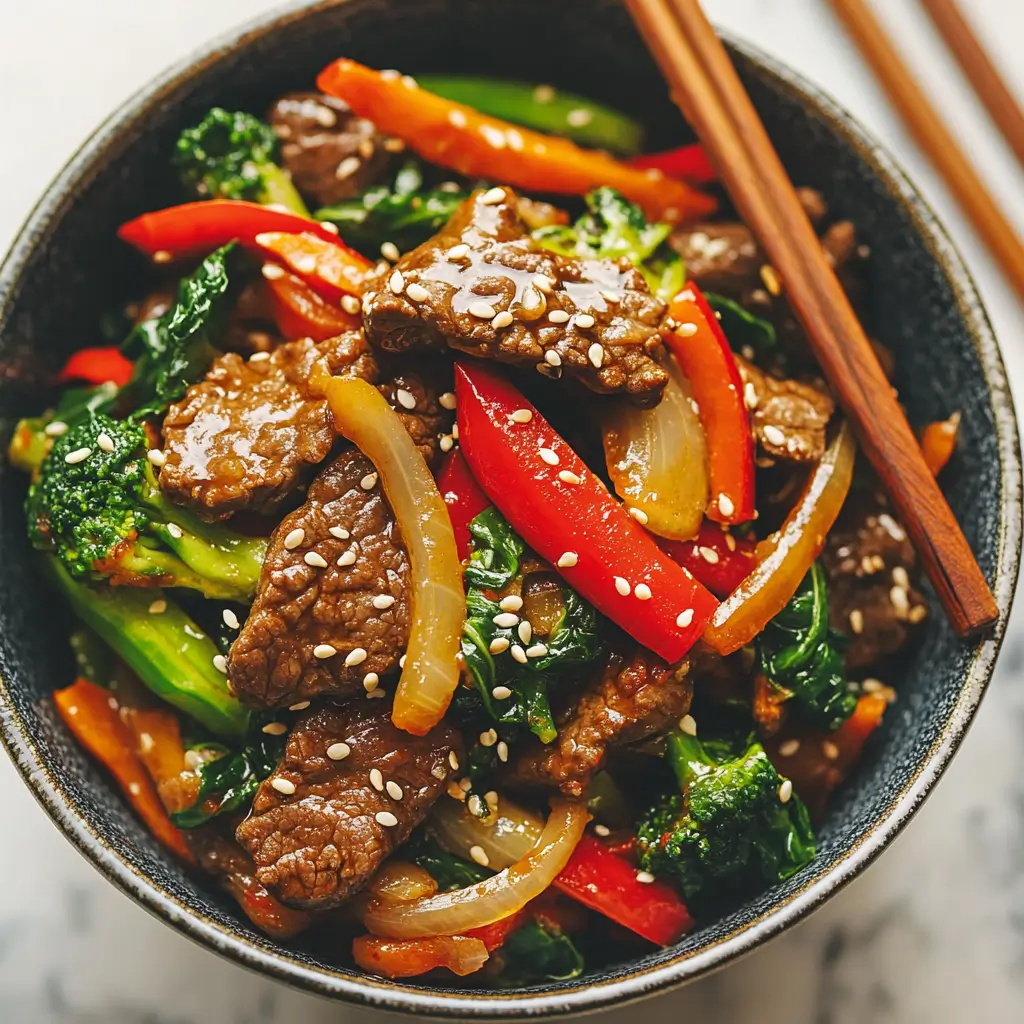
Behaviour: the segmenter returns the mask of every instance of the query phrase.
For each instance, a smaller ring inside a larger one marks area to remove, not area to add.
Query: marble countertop
[[[992,687],[956,762],[914,822],[877,863],[811,919],[740,962],[681,991],[648,1001],[642,1011],[651,1022],[756,1020],[760,1024],[940,1024],[981,1020],[995,1024],[1024,1020],[1024,782],[1017,778],[1024,721],[1024,609],[1018,605]],[[0,1019],[8,1024],[321,1024],[343,1020],[369,1024],[384,1015],[332,1005],[244,971],[190,943],[123,897],[65,842],[33,800],[6,759],[0,756],[0,821],[18,822],[17,841],[0,841],[0,975]],[[274,6],[269,0],[170,0],[158,4],[131,0],[33,0],[32,4],[0,0],[0,105],[15,145],[0,148],[0,252],[4,250],[41,190],[90,129],[150,76],[218,32]],[[817,81],[882,139],[939,211],[975,275],[1002,344],[1018,403],[1024,406],[1024,311],[928,165],[917,153],[822,0],[706,0],[711,16]],[[1024,231],[1021,172],[992,129],[914,0],[876,0],[876,5],[1010,213]],[[1018,0],[972,0],[964,5],[1023,96],[1024,68],[1017,51],[1024,34],[1024,5]],[[607,1024],[624,1024],[635,1010],[610,1011]]]

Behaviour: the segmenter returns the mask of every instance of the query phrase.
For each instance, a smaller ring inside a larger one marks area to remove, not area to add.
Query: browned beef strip
[[[578,796],[585,792],[594,773],[602,766],[609,746],[635,741],[664,729],[688,712],[693,690],[687,661],[671,667],[651,652],[641,647],[628,658],[612,653],[598,672],[568,718],[559,725],[558,738],[549,746],[534,745],[524,752],[514,767],[510,781],[525,784],[557,785],[566,795]]]
[[[302,482],[308,469],[327,458],[336,437],[324,400],[310,396],[306,382],[314,361],[325,357],[332,372],[376,380],[377,366],[360,332],[350,332],[317,344],[308,338],[284,344],[269,355],[261,353],[246,361],[233,352],[218,358],[202,381],[190,387],[182,400],[170,407],[163,425],[165,463],[160,473],[160,487],[179,503],[189,505],[208,518],[224,517],[242,508],[269,511]]]
[[[237,837],[256,863],[256,879],[287,905],[309,909],[335,906],[359,889],[423,819],[445,787],[461,750],[457,732],[444,722],[423,738],[410,735],[392,725],[390,702],[363,699],[327,706],[301,717],[289,736],[282,764],[257,790],[250,817],[237,828]],[[295,791],[283,795],[275,783]]]
[[[595,392],[625,394],[640,405],[656,405],[668,377],[653,357],[660,349],[659,325],[665,304],[650,293],[641,274],[626,261],[584,260],[556,255],[539,248],[529,236],[517,209],[515,194],[508,188],[474,192],[437,236],[403,256],[394,268],[384,267],[368,280],[364,300],[364,323],[371,343],[389,352],[442,348],[446,345],[475,356],[538,370],[552,377],[575,376]]]
[[[398,153],[405,147],[397,140],[385,140],[372,123],[356,116],[345,103],[335,98],[314,92],[293,92],[281,96],[269,111],[269,121],[281,141],[281,159],[300,192],[317,205],[329,205],[360,194],[371,185],[384,179],[392,173]]]
[[[396,370],[383,375],[387,378],[377,387],[396,411],[421,454],[431,467],[435,467],[439,456],[439,442],[441,435],[449,430],[454,414],[440,405],[439,400],[442,393],[435,383],[436,374],[422,374]]]
[[[397,669],[408,640],[410,608],[410,568],[402,537],[371,462],[352,448],[339,455],[310,485],[305,503],[283,519],[271,537],[254,604],[229,653],[228,672],[231,688],[246,705],[263,708],[286,706],[324,694],[345,695],[360,693],[369,672],[382,676]],[[394,598],[387,608],[376,608],[373,601]]]
[[[819,460],[825,451],[827,426],[834,410],[834,402],[824,386],[815,382],[803,382],[772,377],[741,357],[736,358],[744,382],[746,403],[751,412],[752,427],[758,444],[768,456],[795,462],[810,462]]]
[[[925,599],[914,585],[917,579],[917,556],[905,530],[895,517],[883,492],[860,489],[851,494],[827,539],[822,558],[829,580],[830,619],[833,625],[848,636],[850,643],[845,658],[848,670],[862,672],[879,666],[898,651],[911,639],[914,629],[927,615]]]

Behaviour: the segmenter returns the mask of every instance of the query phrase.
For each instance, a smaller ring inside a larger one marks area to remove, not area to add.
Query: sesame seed
[[[570,484],[577,485],[581,483],[581,478],[574,472],[567,470],[559,471],[558,477],[562,482]]]
[[[381,825],[387,827],[393,827],[398,824],[398,820],[396,816],[390,812],[386,811],[382,811],[375,814],[375,820]]]
[[[350,548],[339,556],[336,562],[337,566],[342,567],[346,567],[355,563],[357,559],[357,555],[354,548]]]
[[[267,263],[262,265],[261,272],[263,277],[269,280],[276,280],[285,277],[285,270],[276,264]]]
[[[399,660],[399,665],[400,669],[404,669],[406,663],[407,655],[403,654]]]
[[[761,278],[770,294],[774,296],[779,296],[782,290],[782,286],[776,271],[772,266],[766,264],[761,267],[759,273]]]
[[[111,453],[116,449],[112,438],[105,432],[101,432],[97,437],[97,446],[104,452]]]
[[[328,563],[318,552],[310,551],[304,555],[304,560],[307,565],[318,568],[326,568]]]
[[[927,608],[923,605],[918,605],[911,608],[907,616],[909,622],[913,624],[917,624],[924,620],[927,616]]]
[[[470,251],[470,246],[465,243],[459,243],[448,250],[446,254],[446,259],[450,261],[458,260],[467,256]]]
[[[364,648],[356,647],[349,652],[345,659],[345,666],[355,666],[360,664],[366,660],[367,656],[367,652]]]
[[[457,772],[459,769],[459,760],[456,752],[453,750],[449,752],[448,760],[452,770]]]
[[[517,612],[522,608],[523,600],[519,595],[508,595],[499,601],[499,606],[502,611],[511,612]]]
[[[288,533],[283,541],[285,549],[292,550],[300,546],[303,542],[305,538],[305,532],[303,528],[295,528]]]
[[[456,127],[462,128],[466,126],[468,122],[468,120],[464,112],[458,109],[449,110],[448,119],[449,123]]]
[[[530,622],[525,619],[518,624],[517,632],[520,639],[524,644],[528,644],[532,637],[532,626]]]
[[[516,614],[507,612],[502,612],[492,617],[492,622],[500,628],[512,628],[518,623],[519,619]]]
[[[906,569],[902,566],[897,566],[893,568],[891,575],[894,584],[908,590],[910,586],[909,576]]]
[[[695,720],[692,715],[686,714],[679,720],[679,728],[685,735],[693,736],[697,736],[697,726]]]
[[[184,535],[182,530],[176,523],[169,523],[167,527],[167,531],[173,539],[181,539]]]
[[[157,599],[150,604],[148,610],[150,614],[163,614],[167,609],[168,605],[166,599]]]
[[[566,311],[561,309],[553,309],[548,314],[548,319],[550,323],[560,324],[568,322],[570,318],[570,314]]]
[[[456,782],[451,782],[448,784],[447,791],[449,796],[457,801],[464,802],[466,798],[464,793]]]
[[[367,693],[367,699],[382,699],[386,697],[386,690],[382,688],[375,688],[375,689]]]
[[[391,292],[396,295],[401,294],[404,289],[405,285],[404,277],[400,271],[396,269],[389,278],[388,285]]]
[[[349,531],[340,526],[337,525],[329,527],[328,532],[334,537],[342,540],[349,539],[350,535]]]
[[[636,881],[643,884],[652,884],[655,880],[655,876],[647,871],[641,870],[636,873]]]
[[[569,111],[566,117],[567,123],[573,127],[584,127],[592,121],[593,115],[591,111],[585,108],[576,108]]]
[[[795,738],[784,741],[779,747],[778,751],[781,756],[786,757],[793,756],[800,749],[800,740]]]
[[[372,604],[375,609],[382,610],[386,610],[394,605],[396,599],[391,595],[386,595],[383,594],[373,597]]]
[[[230,629],[238,629],[240,624],[236,614],[231,608],[225,608],[222,612],[222,618],[225,625]]]
[[[542,447],[538,449],[538,453],[542,461],[551,466],[558,465],[560,460],[557,454],[550,448]]]
[[[295,793],[296,787],[294,783],[287,779],[279,777],[277,777],[272,780],[271,784],[274,789],[280,793],[286,795],[291,795]]]
[[[88,447],[83,447],[68,453],[65,457],[66,464],[76,464],[81,462],[88,458],[92,453],[92,449]]]
[[[616,576],[614,579],[615,588],[618,594],[622,596],[628,596],[631,592],[632,589],[630,583],[624,578],[620,576]]]
[[[305,274],[311,274],[316,271],[317,265],[315,257],[307,254],[308,255],[301,255],[292,259],[292,266],[299,272]]]
[[[681,337],[691,337],[697,334],[698,328],[696,324],[691,322],[687,322],[679,325],[676,331]]]
[[[365,475],[360,481],[360,487],[364,490],[372,490],[376,485],[378,481],[378,474],[376,472]]]
[[[497,313],[492,322],[492,326],[496,329],[501,329],[509,326],[515,321],[513,316],[509,311],[505,310]]]
[[[468,308],[468,313],[473,316],[481,319],[490,320],[496,316],[496,310],[491,304],[481,301],[475,301]]]
[[[840,755],[840,751],[837,745],[833,742],[829,740],[822,741],[822,752],[827,759],[832,760],[838,759]]]
[[[333,657],[337,653],[336,648],[329,644],[319,644],[314,647],[313,652],[315,658],[323,660]]]
[[[578,554],[573,551],[565,551],[558,559],[556,565],[561,568],[568,568],[576,566],[578,562]]]
[[[611,834],[611,830],[606,825],[600,824],[595,824],[593,829],[595,834],[601,837],[606,837]]]
[[[907,614],[909,610],[909,602],[906,590],[899,586],[893,586],[890,591],[889,598],[897,617],[903,616]]]
[[[778,796],[781,803],[788,803],[792,796],[793,792],[793,784],[791,780],[785,778],[779,787],[778,792]]]
[[[849,622],[851,630],[854,634],[859,635],[863,632],[864,624],[863,612],[859,609],[852,609],[849,614]]]
[[[371,768],[369,775],[369,779],[372,786],[379,791],[383,791],[384,787],[384,782],[382,772],[377,768]]]
[[[643,601],[650,600],[652,596],[651,588],[646,583],[639,583],[634,588],[634,594],[637,599]]]
[[[488,124],[481,125],[480,131],[489,145],[496,149],[505,149],[506,139],[504,132]]]
[[[367,693],[371,693],[375,691],[379,684],[379,675],[375,672],[369,672],[364,675],[362,682],[362,686]]]
[[[638,508],[632,507],[627,510],[629,515],[642,525],[647,525],[649,518],[646,512]]]
[[[494,745],[498,739],[496,731],[492,728],[490,728],[480,734],[478,738],[481,745],[488,748]]]
[[[482,816],[483,805],[479,795],[474,794],[467,800],[467,807],[471,815],[478,817]]]
[[[497,700],[501,700],[508,699],[512,694],[512,690],[508,687],[503,685],[499,685],[492,688],[491,695]]]
[[[510,647],[510,640],[505,637],[496,637],[490,642],[488,650],[492,654],[499,654],[505,652]]]
[[[405,290],[407,296],[411,301],[420,302],[426,301],[429,297],[429,292],[425,287],[418,283],[410,283]]]
[[[347,743],[340,741],[334,743],[327,747],[326,752],[327,756],[332,760],[342,760],[349,756],[351,749]]]
[[[772,444],[777,446],[782,445],[785,441],[785,436],[779,428],[771,424],[764,425],[763,433],[766,440]]]
[[[386,784],[386,790],[389,796],[396,800],[402,800],[404,793],[400,785],[392,780],[388,780]]]
[[[360,141],[357,147],[357,150],[360,156],[365,160],[369,160],[373,156],[376,147],[373,140],[368,138]]]
[[[452,392],[445,392],[440,395],[438,399],[438,403],[443,408],[450,411],[456,409],[456,395]]]
[[[225,656],[222,654],[218,654],[213,657],[212,662],[215,668],[218,671],[224,674],[227,674],[227,662]]]
[[[263,726],[261,731],[265,734],[272,735],[283,735],[287,730],[285,723],[279,722],[270,722]]]
[[[733,501],[728,495],[721,493],[718,497],[718,509],[721,515],[727,517],[731,517],[735,511],[735,506]]]
[[[67,423],[60,421],[55,421],[48,424],[44,429],[45,435],[49,437],[59,437],[66,433],[68,429]]]
[[[730,552],[735,552],[737,547],[735,538],[729,533],[725,533],[725,542],[727,547]]]
[[[404,408],[408,410],[414,410],[416,405],[416,400],[412,393],[407,390],[402,388],[398,388],[395,393],[397,402]]]
[[[676,621],[677,626],[681,628],[687,628],[692,624],[694,616],[694,608],[687,608],[682,611],[677,618]]]
[[[351,315],[355,315],[359,313],[361,308],[361,302],[356,296],[350,295],[344,295],[340,301],[341,308],[347,313]]]
[[[525,652],[528,658],[537,658],[544,657],[548,652],[548,646],[539,642],[527,648]]]
[[[712,548],[705,546],[699,546],[698,551],[701,557],[709,564],[717,564],[720,560],[719,554]]]
[[[533,417],[533,413],[531,409],[516,409],[510,416],[511,420],[516,423],[523,424],[530,422]]]
[[[602,367],[604,356],[604,348],[598,343],[594,343],[589,346],[587,354],[589,360],[594,367],[598,369]]]
[[[501,186],[497,186],[490,189],[483,194],[480,201],[485,205],[498,205],[505,201],[506,195],[505,191]]]
[[[496,746],[497,756],[502,763],[507,763],[509,751],[508,745],[505,741],[501,740]]]
[[[454,440],[457,440],[459,436],[458,423],[452,425],[451,435]]]
[[[383,257],[389,261],[394,262],[400,259],[400,253],[394,242],[386,241],[380,245],[380,251]]]
[[[159,264],[165,264],[171,262],[172,258],[172,254],[166,250],[158,250],[153,253],[152,258],[153,262]]]
[[[531,282],[537,289],[546,294],[552,294],[557,282],[552,278],[545,274],[538,273],[531,278]]]
[[[595,323],[595,318],[589,314],[583,313],[577,315],[574,322],[576,327],[584,330],[588,330],[594,327]]]
[[[758,397],[757,392],[753,384],[748,381],[744,386],[744,400],[746,407],[750,410],[756,409],[758,403]]]
[[[454,438],[450,435],[446,434],[440,436],[439,446],[442,452],[445,453],[449,452],[454,446]]]
[[[299,711],[304,710],[310,706],[310,700],[303,700],[293,704],[289,706],[289,711]]]
[[[906,534],[902,527],[887,513],[883,513],[878,516],[878,522],[894,540],[902,541],[906,538]]]
[[[469,853],[472,859],[478,864],[485,867],[489,866],[489,858],[485,850],[480,845],[474,845],[470,847]]]
[[[524,649],[518,645],[512,645],[510,651],[512,658],[520,664],[526,664],[528,659]]]

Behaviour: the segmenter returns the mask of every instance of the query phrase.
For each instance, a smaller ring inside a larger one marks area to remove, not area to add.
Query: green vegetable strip
[[[643,129],[636,121],[611,108],[574,94],[557,90],[550,86],[470,76],[428,75],[418,77],[419,85],[428,91],[470,107],[484,114],[546,133],[566,137],[584,146],[609,150],[623,156],[637,155],[643,147]]]
[[[732,348],[738,352],[749,346],[755,356],[763,356],[771,353],[776,346],[777,336],[775,327],[770,321],[756,316],[739,303],[727,297],[706,291],[704,295],[710,307],[718,314],[722,329]]]

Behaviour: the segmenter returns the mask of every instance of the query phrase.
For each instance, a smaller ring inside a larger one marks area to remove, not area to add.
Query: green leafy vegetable
[[[499,591],[506,587],[519,573],[521,559],[526,546],[496,508],[491,506],[475,517],[469,524],[469,530],[474,543],[468,564],[465,570],[465,581],[473,588]]]
[[[774,325],[769,321],[756,316],[739,303],[727,297],[706,291],[704,295],[709,305],[718,315],[724,334],[734,349],[739,350],[748,347],[757,355],[767,355],[776,348],[777,337]]]
[[[481,881],[494,874],[492,870],[463,859],[443,849],[423,828],[418,828],[411,836],[407,843],[402,847],[401,856],[428,872],[437,884],[439,891],[443,893],[467,887]]]
[[[272,128],[251,114],[213,107],[198,125],[185,129],[177,140],[173,162],[186,192],[200,199],[211,198],[246,200],[267,204],[279,204],[303,216],[309,216],[306,207],[289,176],[276,162],[278,139]]]
[[[345,241],[369,256],[377,257],[382,243],[393,242],[402,253],[414,248],[442,229],[468,193],[457,187],[425,187],[421,166],[415,161],[409,161],[398,172],[392,184],[375,185],[361,195],[318,210],[314,215],[317,220],[334,223]]]
[[[116,679],[116,660],[111,650],[94,631],[81,625],[70,634],[69,643],[75,660],[77,675],[86,679],[93,683],[106,689],[112,688]]]
[[[857,704],[857,695],[849,689],[842,653],[846,638],[829,626],[828,592],[824,571],[819,562],[815,562],[791,600],[768,624],[756,640],[759,670],[786,698],[809,724],[833,731],[851,716]]]
[[[603,187],[592,191],[585,196],[588,212],[570,226],[553,225],[537,229],[532,235],[540,245],[554,252],[582,258],[628,258],[644,276],[652,292],[667,301],[678,293],[686,279],[683,260],[666,241],[671,231],[670,224],[648,222],[641,209],[614,189]]]
[[[585,969],[584,959],[571,938],[550,922],[533,918],[508,936],[497,954],[502,966],[494,979],[502,989],[540,984],[547,981],[564,981],[578,977]]]
[[[29,490],[25,504],[30,542],[40,550],[54,552],[73,578],[140,585],[189,587],[213,598],[246,598],[255,592],[267,542],[238,534],[223,525],[203,523],[191,513],[169,501],[160,489],[147,457],[143,427],[98,413],[56,438]]]
[[[718,905],[721,899],[786,879],[806,865],[815,855],[815,842],[806,808],[779,775],[759,743],[751,738],[741,751],[731,753],[720,746],[702,744],[698,739],[678,731],[669,734],[665,751],[682,791],[663,796],[639,822],[636,845],[643,869],[676,879],[688,903],[705,912]]]

